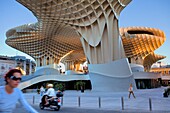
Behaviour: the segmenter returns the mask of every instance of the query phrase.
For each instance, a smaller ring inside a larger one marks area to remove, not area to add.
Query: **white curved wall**
[[[34,84],[44,81],[52,80],[61,81],[65,81],[80,80],[90,80],[89,75],[41,75],[43,76],[39,76],[35,78],[33,78],[24,82],[21,82],[18,87],[19,88],[22,90],[23,89]]]
[[[130,64],[130,65],[132,72],[144,72],[144,68],[143,65],[135,64]]]
[[[74,75],[81,74],[85,74],[82,72],[80,72],[72,70],[67,70],[66,72],[65,70],[65,75]]]
[[[111,63],[103,64],[92,64],[88,65],[89,69],[89,75],[91,80],[92,86],[92,90],[95,91],[109,91],[120,92],[124,91],[127,92],[130,84],[131,82],[133,85],[135,91],[136,87],[133,75],[129,64],[127,59],[125,58],[120,60],[109,62]]]

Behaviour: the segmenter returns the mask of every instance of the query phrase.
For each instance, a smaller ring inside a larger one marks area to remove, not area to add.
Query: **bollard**
[[[35,96],[33,96],[33,105],[35,101]]]
[[[78,105],[80,108],[80,95],[78,98]]]
[[[98,98],[99,104],[99,108],[101,108],[101,97]]]
[[[151,112],[152,110],[152,105],[151,98],[149,98],[149,108]]]
[[[121,98],[122,110],[124,110],[124,100],[122,96]]]
[[[61,99],[61,104],[63,107],[63,96]]]

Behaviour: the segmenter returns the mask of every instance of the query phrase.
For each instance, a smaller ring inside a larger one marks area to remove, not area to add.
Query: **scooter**
[[[56,110],[54,111],[59,111],[61,106],[61,97],[53,97],[48,99],[48,104],[45,104],[45,98],[49,98],[48,97],[47,95],[44,95],[41,100],[40,104],[39,105],[40,109],[42,109],[42,110],[46,107],[52,109]]]

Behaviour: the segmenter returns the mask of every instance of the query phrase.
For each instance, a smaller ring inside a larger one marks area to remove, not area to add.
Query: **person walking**
[[[28,111],[30,113],[38,113],[33,107],[28,104],[23,95],[23,94],[19,88],[16,87],[19,85],[19,84],[21,80],[22,72],[20,70],[16,69],[12,69],[10,70],[6,73],[4,77],[6,84],[5,86],[0,86],[0,113],[12,113],[14,110],[18,101],[19,101],[21,105],[22,104],[26,111]]]
[[[44,87],[42,86],[41,85],[40,92],[40,94],[42,97],[45,91]]]
[[[130,99],[131,93],[135,99],[136,98],[133,91],[133,87],[131,83],[130,86],[128,90],[129,92],[129,96],[128,96]]]

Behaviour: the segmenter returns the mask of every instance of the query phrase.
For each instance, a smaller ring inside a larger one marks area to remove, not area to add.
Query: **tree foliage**
[[[85,82],[81,80],[82,81],[77,81],[74,86],[75,89],[80,90],[82,86],[83,89],[85,89],[85,85],[86,83]]]
[[[62,91],[66,90],[65,89],[65,84],[63,83],[58,83],[55,85],[55,89]]]

